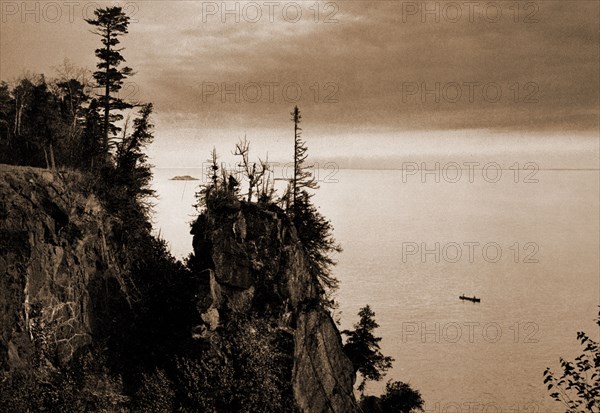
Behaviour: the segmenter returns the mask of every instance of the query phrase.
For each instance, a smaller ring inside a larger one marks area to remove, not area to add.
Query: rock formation
[[[65,364],[72,358],[75,352],[103,333],[113,311],[125,311],[127,307],[127,287],[123,278],[122,263],[115,247],[118,243],[114,238],[112,217],[107,216],[98,200],[83,188],[83,178],[77,173],[60,174],[33,168],[0,165],[0,331],[0,367],[11,369],[39,363]]]
[[[305,256],[293,226],[285,213],[274,205],[264,206],[235,201],[217,211],[208,211],[199,217],[192,229],[197,266],[210,280],[210,297],[199,304],[203,323],[194,329],[199,339],[208,336],[218,329],[220,318],[232,313],[242,312],[265,318],[270,318],[293,335],[294,346],[292,383],[295,400],[300,411],[309,413],[332,412],[349,413],[357,411],[353,390],[355,377],[352,365],[343,352],[340,333],[328,312],[321,303],[318,281],[309,273]]]
[[[119,219],[109,214],[87,186],[90,180],[75,172],[52,172],[40,169],[0,165],[0,370],[35,369],[39,367],[66,365],[90,343],[102,343],[109,333],[127,327],[127,314],[131,312],[134,288],[127,276],[129,266],[136,260],[124,249]],[[195,276],[204,280],[206,287],[197,291],[198,325],[191,330],[188,340],[202,349],[214,342],[227,343],[228,338],[219,327],[234,314],[242,314],[244,320],[259,320],[261,325],[269,325],[265,333],[270,342],[281,340],[287,362],[285,391],[296,403],[289,410],[316,413],[350,413],[358,411],[353,389],[355,377],[352,365],[343,352],[340,333],[324,305],[319,282],[308,270],[308,263],[294,227],[285,213],[274,205],[251,204],[233,199],[227,204],[202,214],[193,226],[195,255],[191,263]],[[159,331],[152,334],[169,335],[172,331]],[[247,330],[254,335],[251,322]],[[173,329],[167,319],[166,329]],[[194,295],[185,290],[184,297]]]

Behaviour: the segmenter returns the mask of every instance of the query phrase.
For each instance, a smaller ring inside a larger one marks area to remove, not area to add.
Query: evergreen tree
[[[7,147],[10,143],[11,139],[10,122],[10,118],[11,110],[14,104],[10,91],[8,84],[3,81],[0,84],[0,144],[5,144]]]
[[[386,385],[386,392],[379,397],[373,396],[365,396],[360,399],[360,407],[363,413],[411,413],[419,411],[423,411],[424,402],[419,391],[413,389],[409,384],[398,381],[389,381]]]
[[[86,94],[84,89],[85,85],[75,79],[68,79],[56,83],[56,86],[61,108],[61,113],[70,126],[69,133],[71,134],[75,134],[84,117],[85,110],[83,105],[89,100],[89,96]]]
[[[423,411],[424,402],[419,391],[412,389],[409,384],[398,381],[391,382],[386,383],[386,393],[382,395],[382,402],[383,412],[410,413],[416,411]]]
[[[318,186],[310,171],[311,165],[306,165],[307,153],[307,148],[306,144],[302,139],[302,130],[299,125],[302,117],[299,109],[296,105],[291,113],[294,124],[294,168],[292,180],[292,201],[294,208],[294,212],[296,212],[296,202],[298,199],[301,192],[310,189],[317,189]]]
[[[302,117],[299,109],[296,105],[291,113],[294,124],[294,170],[290,189],[284,198],[291,196],[291,206],[289,210],[301,242],[307,255],[310,272],[320,281],[326,296],[338,287],[339,282],[332,274],[331,269],[335,264],[330,255],[335,252],[341,252],[341,248],[336,242],[332,235],[333,227],[312,203],[311,199],[313,195],[309,190],[319,188],[310,170],[312,166],[306,164],[308,147],[301,137],[302,130],[299,125]]]
[[[99,112],[99,104],[97,99],[92,99],[84,115],[85,119],[82,134],[82,150],[80,167],[86,169],[93,170],[98,164],[94,162],[101,155],[102,151],[101,147],[104,134],[103,132],[104,126],[102,118]]]
[[[339,281],[332,275],[332,267],[336,264],[331,257],[332,252],[342,252],[341,248],[336,242],[332,234],[333,228],[331,224],[317,209],[311,202],[312,195],[303,190],[298,196],[294,204],[292,220],[297,231],[298,236],[301,242],[308,259],[309,270],[320,282],[326,295],[331,292],[335,291],[338,287]]]
[[[84,125],[86,120],[86,109],[83,105],[89,100],[89,96],[85,92],[85,87],[82,83],[75,79],[70,79],[57,82],[55,85],[57,98],[60,110],[63,131],[62,132],[63,138],[61,142],[61,152],[63,156],[63,161],[70,165],[81,165],[84,151],[82,138]]]
[[[23,114],[27,106],[31,96],[31,92],[34,86],[34,82],[26,77],[21,79],[17,85],[13,89],[12,93],[14,100],[14,109],[12,131],[13,136],[21,136],[21,133],[23,121]]]
[[[11,93],[11,89],[7,83],[2,81],[0,84],[0,163],[14,163],[15,159],[15,154],[12,125],[13,125],[15,102]]]
[[[349,337],[344,347],[344,351],[353,364],[355,372],[359,372],[363,379],[358,388],[361,393],[364,393],[366,381],[371,380],[379,381],[391,367],[394,359],[381,353],[379,343],[382,338],[373,336],[374,330],[379,327],[374,318],[375,314],[371,309],[369,305],[360,309],[358,314],[360,318],[359,322],[355,324],[353,331],[345,330],[341,333]]]
[[[122,201],[131,203],[132,209],[136,211],[143,211],[146,216],[149,211],[149,206],[146,201],[148,197],[154,195],[154,191],[150,188],[150,184],[152,177],[151,166],[147,162],[147,156],[144,152],[145,147],[153,141],[153,125],[150,118],[153,110],[153,105],[150,103],[141,106],[139,117],[133,121],[133,133],[130,135],[125,134],[121,142],[117,145],[116,160],[115,180],[119,185],[122,191]]]
[[[50,91],[43,75],[41,75],[34,84],[28,80],[22,80],[23,89],[27,91],[24,95],[22,104],[23,108],[19,116],[18,135],[25,144],[24,159],[30,161],[33,166],[44,166],[55,169],[56,165],[56,158],[54,149],[64,131],[62,127],[59,106],[55,95]]]
[[[128,33],[129,18],[119,6],[94,10],[96,19],[85,19],[89,24],[97,28],[93,33],[100,36],[103,47],[95,50],[95,54],[100,60],[97,66],[98,70],[93,75],[98,87],[104,90],[99,96],[99,106],[103,111],[103,131],[102,150],[108,155],[110,137],[116,135],[121,129],[114,123],[123,119],[123,115],[113,112],[133,108],[131,104],[113,95],[121,89],[125,79],[133,74],[132,69],[128,67],[118,68],[125,60],[121,53],[122,49],[115,48],[120,42],[119,38]]]

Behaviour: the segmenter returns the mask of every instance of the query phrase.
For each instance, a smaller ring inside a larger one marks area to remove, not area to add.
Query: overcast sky
[[[489,137],[486,142],[509,141],[516,136],[595,135],[598,131],[599,93],[599,36],[600,3],[596,0],[461,2],[345,1],[245,2],[157,1],[120,2],[134,19],[123,43],[126,62],[137,72],[125,95],[155,103],[157,130],[154,156],[160,165],[192,165],[193,159],[214,145],[228,152],[229,144],[245,133],[260,149],[267,146],[276,157],[286,152],[290,131],[289,112],[296,103],[303,112],[305,133],[312,149],[327,156],[358,157],[397,155],[419,141],[415,137],[426,135],[435,148],[435,135]],[[91,15],[95,5],[109,2],[1,2],[0,30],[0,79],[10,81],[29,71],[53,75],[53,68],[66,57],[76,64],[94,69],[94,50],[100,44],[81,17]]]

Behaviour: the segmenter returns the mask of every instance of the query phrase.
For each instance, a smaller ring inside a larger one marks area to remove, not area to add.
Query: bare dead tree
[[[249,151],[250,145],[245,136],[236,145],[234,155],[241,157],[241,163],[237,165],[242,168],[243,173],[248,180],[248,196],[247,201],[251,203],[253,194],[256,187],[258,192],[258,185],[263,179],[268,169],[268,165],[259,160],[259,164],[249,161]]]

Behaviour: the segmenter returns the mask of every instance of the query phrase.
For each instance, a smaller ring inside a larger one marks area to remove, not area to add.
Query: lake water
[[[550,399],[543,383],[542,371],[548,366],[558,370],[558,357],[574,358],[580,351],[576,338],[576,332],[582,329],[597,339],[598,330],[595,326],[599,300],[599,210],[599,174],[598,169],[521,171],[517,174],[506,162],[498,180],[494,170],[463,170],[459,180],[452,165],[443,164],[439,176],[406,170],[340,170],[323,183],[314,200],[335,226],[335,236],[345,250],[337,258],[335,273],[342,283],[337,296],[342,329],[352,327],[360,307],[370,303],[376,314],[383,353],[395,357],[394,367],[385,378],[408,382],[422,393],[428,411],[453,413],[540,412],[563,412],[562,406]],[[193,206],[198,181],[169,181],[175,175],[201,176],[201,169],[155,169],[155,187],[159,194],[155,217],[156,229],[169,241],[176,256],[181,257],[192,251],[188,225],[195,215]],[[482,298],[479,304],[460,301],[457,296],[464,293]],[[382,391],[385,382],[370,384],[368,391],[376,394]]]

